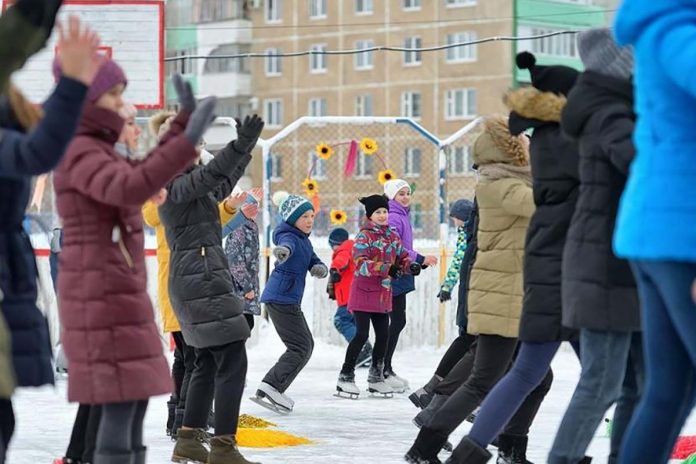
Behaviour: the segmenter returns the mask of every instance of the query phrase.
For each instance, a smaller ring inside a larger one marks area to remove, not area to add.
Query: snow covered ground
[[[246,457],[267,464],[308,463],[339,464],[380,462],[384,464],[399,463],[415,437],[417,431],[410,421],[417,411],[403,394],[389,400],[375,399],[365,395],[357,401],[333,398],[336,379],[345,349],[317,341],[313,358],[288,392],[297,403],[291,416],[278,416],[247,400],[266,371],[284,350],[271,326],[261,328],[260,342],[249,348],[249,377],[242,412],[266,418],[277,423],[282,430],[313,439],[317,444],[290,448],[260,449],[242,449]],[[14,399],[18,419],[17,430],[10,449],[9,464],[28,464],[51,463],[53,458],[62,455],[67,444],[76,406],[65,401],[66,380],[60,380],[56,387],[20,391]],[[530,435],[529,459],[537,464],[544,463],[556,429],[571,395],[579,372],[578,362],[568,348],[558,354],[553,364],[555,379],[553,387],[542,406]],[[161,464],[169,462],[173,444],[164,434],[167,397],[158,397],[151,401],[146,420],[146,441],[149,448],[148,463]],[[413,386],[419,386],[429,378],[443,351],[430,348],[421,348],[397,352],[394,363],[399,374],[409,379]],[[599,429],[588,453],[596,458],[593,462],[606,462],[609,441],[603,424]],[[455,444],[471,425],[467,423],[459,428],[451,438]],[[358,384],[366,388],[367,369],[357,371]],[[691,421],[684,433],[696,431],[696,422]]]

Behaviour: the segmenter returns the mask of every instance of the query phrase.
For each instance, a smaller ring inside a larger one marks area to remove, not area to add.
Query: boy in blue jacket
[[[277,332],[287,349],[277,362],[266,375],[252,400],[273,411],[284,414],[291,412],[295,402],[284,393],[310,359],[314,344],[313,338],[301,308],[307,271],[315,278],[325,278],[328,274],[328,269],[314,252],[309,236],[312,230],[315,216],[313,205],[305,198],[295,195],[289,195],[285,192],[279,192],[274,195],[273,201],[279,208],[279,214],[283,222],[278,225],[273,234],[275,265],[267,283],[261,299]]]

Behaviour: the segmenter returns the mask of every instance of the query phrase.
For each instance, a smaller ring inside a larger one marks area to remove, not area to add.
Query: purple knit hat
[[[87,97],[88,101],[94,103],[104,94],[113,87],[121,83],[127,86],[127,78],[122,68],[114,61],[108,58],[104,58],[100,67],[88,90]],[[55,80],[58,81],[62,73],[58,59],[54,59],[53,64],[53,75]]]

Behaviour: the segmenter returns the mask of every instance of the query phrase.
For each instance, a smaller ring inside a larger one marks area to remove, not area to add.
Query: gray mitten
[[[282,263],[288,259],[291,253],[290,249],[284,246],[279,246],[273,249],[273,254],[279,264]]]
[[[208,97],[200,102],[200,103],[193,112],[190,117],[186,128],[184,134],[188,141],[193,145],[197,145],[200,139],[210,125],[215,119],[214,111],[217,100],[216,97]]]
[[[196,109],[196,102],[190,82],[184,80],[181,74],[177,73],[172,76],[172,82],[175,89],[181,110],[190,114]]]
[[[322,279],[328,276],[328,268],[323,264],[315,264],[310,270],[310,275],[316,278]]]
[[[253,150],[264,127],[265,123],[257,114],[250,116],[246,116],[243,122],[236,118],[237,139],[233,143],[237,150],[244,153],[249,153]]]

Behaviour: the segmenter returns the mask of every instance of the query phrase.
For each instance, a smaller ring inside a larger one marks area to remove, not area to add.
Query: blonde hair
[[[8,100],[13,113],[17,120],[24,129],[28,130],[34,127],[43,119],[44,113],[40,106],[31,102],[12,84],[10,84],[8,94]]]
[[[176,116],[176,113],[171,111],[162,111],[155,114],[150,118],[149,123],[149,128],[152,135],[159,138],[162,134],[161,133],[162,130],[168,130],[171,123],[172,122],[166,123]]]

